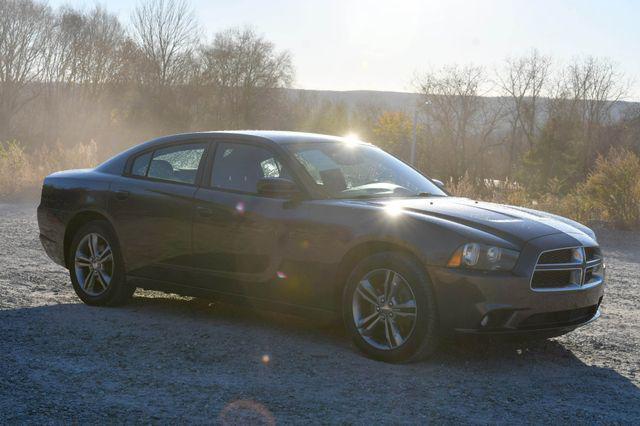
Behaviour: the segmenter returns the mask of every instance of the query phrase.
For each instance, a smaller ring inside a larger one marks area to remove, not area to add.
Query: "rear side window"
[[[257,194],[257,182],[263,178],[291,178],[274,153],[267,149],[252,145],[228,143],[221,143],[217,146],[211,179],[211,186],[223,189]]]
[[[149,164],[146,176],[150,178],[183,183],[194,184],[196,180],[196,175],[206,147],[205,143],[182,145],[156,150]]]
[[[148,169],[152,153],[150,152],[145,154],[138,156],[135,160],[132,166],[131,173],[134,176],[146,176]]]

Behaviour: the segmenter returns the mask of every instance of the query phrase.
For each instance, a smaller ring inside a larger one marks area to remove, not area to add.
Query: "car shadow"
[[[631,380],[609,367],[598,366],[598,349],[594,349],[586,362],[567,348],[561,339],[522,343],[465,339],[448,340],[437,354],[425,362],[403,365],[386,364],[365,358],[353,348],[339,325],[193,299],[168,296],[154,297],[145,292],[121,308],[95,308],[78,303],[42,306],[0,311],[0,332],[5,348],[0,356],[0,380],[8,390],[0,400],[0,407],[12,407],[3,419],[13,421],[62,419],[94,422],[109,414],[119,421],[149,419],[209,421],[212,416],[230,416],[229,404],[282,422],[318,421],[360,423],[370,420],[411,423],[428,421],[501,422],[512,420],[531,422],[631,422],[640,416],[640,390]],[[84,397],[88,392],[103,404],[99,410]],[[41,401],[34,397],[34,392],[45,395]],[[102,393],[92,391],[98,382]]]

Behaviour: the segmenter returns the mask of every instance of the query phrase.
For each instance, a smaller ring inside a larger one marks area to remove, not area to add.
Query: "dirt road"
[[[137,292],[131,304],[122,308],[91,308],[80,303],[73,293],[66,271],[50,262],[39,245],[33,204],[0,204],[0,423],[136,422],[321,423],[422,423],[427,422],[640,423],[640,233],[599,232],[608,266],[608,279],[601,320],[563,337],[529,345],[497,344],[468,341],[447,344],[437,356],[426,362],[409,365],[389,365],[366,359],[357,352],[338,328],[280,315],[251,312],[153,292]]]

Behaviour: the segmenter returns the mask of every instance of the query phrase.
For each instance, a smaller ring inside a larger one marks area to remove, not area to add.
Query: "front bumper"
[[[604,282],[598,285],[564,291],[544,292],[533,291],[530,287],[529,277],[521,277],[508,273],[486,273],[471,271],[464,271],[448,268],[433,268],[429,271],[433,282],[438,305],[440,324],[443,329],[463,333],[506,334],[530,334],[542,331],[565,330],[569,331],[597,319],[604,290]]]
[[[442,267],[429,267],[428,271],[436,294],[441,328],[447,331],[482,334],[561,334],[596,320],[600,314],[600,306],[604,292],[604,272],[600,281],[570,287],[543,289],[532,287],[532,278],[541,252],[576,246],[593,246],[597,243],[587,236],[560,233],[541,237],[531,240],[524,245],[514,270],[510,272],[492,272]]]

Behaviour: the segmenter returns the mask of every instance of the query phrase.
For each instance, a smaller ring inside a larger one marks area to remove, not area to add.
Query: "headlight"
[[[457,249],[451,257],[447,265],[449,267],[465,268],[483,270],[504,270],[508,271],[512,270],[515,265],[519,255],[518,251],[476,243],[467,243]]]

